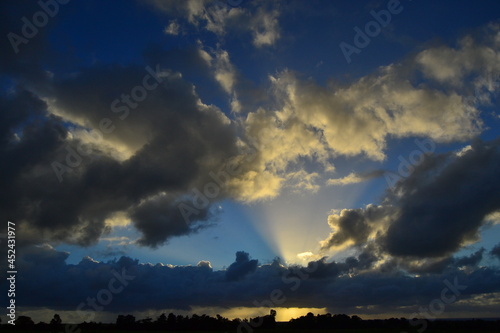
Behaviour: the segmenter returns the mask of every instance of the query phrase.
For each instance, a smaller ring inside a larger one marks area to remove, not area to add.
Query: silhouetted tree
[[[156,322],[156,326],[163,329],[167,327],[167,318],[165,314],[163,312],[158,318]]]
[[[359,316],[355,315],[353,315],[352,317],[351,315],[351,320],[357,322],[363,321],[362,320]]]
[[[34,330],[45,331],[53,331],[54,329],[51,325],[41,321],[39,323],[35,324]],[[62,328],[59,329],[62,331]]]
[[[20,316],[16,319],[15,323],[18,328],[33,328],[35,324],[33,320],[30,317],[26,316]]]
[[[50,326],[51,326],[55,329],[57,329],[62,326],[62,321],[59,315],[58,314],[54,314],[54,316],[52,320],[50,322]]]
[[[117,318],[116,322],[116,326],[119,328],[127,328],[129,329],[134,327],[135,325],[135,318],[134,316],[129,314],[130,315],[123,316],[125,315],[119,315]]]
[[[136,326],[140,327],[140,328],[145,330],[149,330],[154,328],[153,319],[149,317],[147,318],[141,319],[136,322]]]
[[[173,313],[169,313],[168,317],[167,318],[167,327],[170,329],[172,329],[176,327],[177,318],[176,317]]]

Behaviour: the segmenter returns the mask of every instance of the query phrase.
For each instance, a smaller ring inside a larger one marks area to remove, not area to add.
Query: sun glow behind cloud
[[[326,222],[332,202],[341,202],[341,206],[353,206],[360,197],[366,185],[361,183],[355,186],[339,188],[325,188],[314,194],[285,193],[271,202],[265,202],[254,205],[250,208],[251,220],[255,228],[267,242],[286,263],[304,264],[304,258],[297,255],[311,252],[310,258],[317,258],[319,251],[319,244],[328,227]]]
[[[316,314],[325,314],[328,312],[326,308],[299,308],[293,307],[289,308],[283,307],[272,308],[277,311],[276,317],[276,321],[287,321],[293,318],[297,318],[305,315],[309,312],[312,312]],[[270,308],[261,308],[239,307],[236,308],[228,309],[220,311],[221,315],[230,319],[235,318],[242,318],[255,317],[269,314]],[[218,309],[212,309],[213,311]]]

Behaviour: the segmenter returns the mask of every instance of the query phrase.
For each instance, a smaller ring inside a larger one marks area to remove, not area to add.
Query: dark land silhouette
[[[158,332],[208,331],[247,333],[258,332],[302,332],[306,331],[321,332],[335,332],[339,331],[354,332],[412,332],[427,333],[438,332],[500,332],[500,319],[493,320],[477,319],[466,319],[434,320],[398,318],[365,320],[355,315],[351,316],[344,314],[328,314],[315,315],[311,313],[291,320],[287,322],[277,322],[275,318],[277,314],[275,310],[271,310],[269,315],[246,319],[229,319],[218,315],[214,317],[194,314],[190,316],[176,315],[172,313],[162,314],[155,319],[151,318],[136,319],[132,314],[118,315],[115,323],[84,322],[79,324],[64,323],[59,315],[55,314],[49,323],[42,322],[36,323],[28,316],[20,316],[15,320],[16,325],[2,323],[1,330],[5,332],[13,331],[34,332],[38,331],[83,333],[95,331],[104,332],[122,332],[126,331],[145,332],[151,331]]]

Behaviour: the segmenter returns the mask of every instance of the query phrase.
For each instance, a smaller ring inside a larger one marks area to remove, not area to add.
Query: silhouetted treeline
[[[206,315],[201,315],[193,314],[192,317],[172,314],[161,314],[157,319],[147,318],[137,320],[133,315],[118,315],[115,324],[90,322],[84,322],[77,325],[81,330],[105,330],[148,331],[152,330],[157,331],[199,331],[201,330],[236,331],[242,322],[248,322],[248,320],[235,319],[231,320],[227,318],[217,315],[213,317]],[[2,329],[13,330],[47,331],[56,332],[65,332],[65,325],[58,314],[55,314],[49,325],[43,321],[36,324],[31,318],[26,316],[20,316],[15,320],[16,325],[7,324],[1,325]],[[272,309],[269,315],[253,318],[249,320],[261,323],[259,328],[271,329],[275,327],[276,321],[275,322],[276,311]],[[76,332],[73,327],[69,332]]]
[[[232,320],[218,315],[214,317],[203,315],[182,316],[171,313],[167,315],[162,313],[157,319],[147,318],[137,320],[133,315],[119,315],[114,323],[84,322],[78,325],[80,329],[89,331],[93,330],[148,331],[207,331],[214,330],[228,332],[249,333],[263,329],[284,329],[293,331],[310,330],[374,329],[392,331],[405,331],[412,332],[428,330],[462,330],[484,332],[500,332],[500,320],[481,320],[477,319],[465,320],[432,320],[397,318],[364,320],[357,316],[350,316],[343,314],[330,314],[314,315],[312,312],[288,322],[275,322],[276,310],[271,310],[269,315],[243,320],[237,318]],[[50,323],[42,322],[35,324],[32,319],[26,316],[19,316],[16,321],[16,325],[5,324],[1,325],[3,330],[13,331],[20,330],[38,331],[65,332],[65,325],[59,315],[55,314]],[[70,332],[76,332],[73,328]]]
[[[350,316],[343,314],[339,314],[333,315],[329,313],[322,315],[316,315],[310,313],[296,319],[292,319],[284,326],[290,329],[370,329],[407,331],[411,332],[416,331],[422,332],[429,329],[481,331],[491,331],[500,332],[500,320],[480,320],[476,319],[466,320],[435,320],[431,321],[423,319],[419,319],[415,318],[410,320],[405,318],[398,318],[363,320],[357,316]]]
[[[190,317],[189,316],[175,315],[171,313],[167,315],[161,314],[155,321],[151,318],[142,319],[136,321],[133,315],[119,315],[116,321],[116,328],[123,330],[184,330],[188,331],[193,330],[232,330],[237,328],[241,321],[238,319],[230,320],[219,315],[213,317],[206,315],[199,315],[195,314]]]

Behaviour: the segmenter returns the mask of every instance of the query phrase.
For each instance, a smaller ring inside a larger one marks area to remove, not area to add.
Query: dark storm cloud
[[[401,270],[413,274],[443,274],[447,272],[454,271],[467,267],[468,269],[477,268],[483,257],[484,250],[482,247],[481,249],[468,255],[460,257],[447,256],[435,258],[420,258],[396,257],[392,257],[381,265],[378,270],[384,274],[397,272]]]
[[[482,259],[484,254],[485,250],[486,249],[482,248],[481,249],[475,252],[468,256],[461,257],[456,260],[455,264],[457,267],[466,266],[477,266]]]
[[[19,257],[21,266],[31,269],[33,265],[38,265],[42,267],[58,267],[66,265],[65,260],[68,258],[69,254],[68,252],[56,251],[48,245],[43,245],[39,246],[30,246],[23,249],[22,256]]]
[[[393,207],[387,206],[381,206],[369,205],[365,208],[357,209],[345,209],[340,212],[340,214],[330,215],[328,219],[329,225],[335,230],[326,240],[322,242],[321,246],[323,250],[336,246],[340,246],[350,241],[354,242],[356,244],[362,244],[366,242],[371,233],[378,224],[383,222],[383,219],[392,214],[394,210]]]
[[[38,215],[42,220],[46,215],[43,208],[37,200],[32,201],[31,195],[41,197],[43,193],[51,192],[51,187],[45,188],[52,180],[53,174],[49,167],[51,159],[56,157],[63,141],[67,136],[67,131],[58,117],[48,116],[46,112],[46,105],[38,97],[24,90],[20,90],[7,96],[0,97],[1,137],[0,148],[2,160],[9,163],[2,163],[1,168],[4,189],[0,194],[1,217],[5,220],[12,220],[20,216],[29,216]],[[61,210],[61,201],[53,210]],[[29,189],[30,193],[25,192]]]
[[[97,217],[101,210],[87,206],[93,202],[85,201],[85,197],[89,195],[80,182],[75,181],[75,176],[59,186],[54,181],[54,173],[49,164],[54,160],[64,160],[66,152],[64,148],[65,141],[68,137],[68,132],[61,119],[46,112],[46,104],[33,94],[21,90],[2,97],[0,102],[1,112],[2,139],[0,149],[3,161],[9,161],[1,166],[4,182],[4,190],[1,194],[1,219],[15,221],[24,232],[17,238],[21,245],[26,242],[38,242],[42,239],[70,240],[76,235],[83,236],[77,241],[84,244],[88,243],[88,239],[103,227],[101,222],[90,223],[90,217]],[[89,207],[86,215],[78,213]]]
[[[59,14],[53,16],[29,38],[27,43],[22,43],[13,48],[7,36],[14,33],[24,38],[25,20],[31,21],[35,13],[42,11],[39,1],[0,3],[0,32],[4,37],[1,42],[0,73],[11,91],[0,97],[0,126],[1,132],[0,153],[4,162],[0,167],[4,181],[0,207],[2,220],[14,220],[23,231],[18,237],[19,245],[57,241],[67,242],[86,246],[94,243],[111,229],[104,222],[117,211],[125,212],[142,234],[139,244],[156,247],[172,237],[189,234],[209,225],[211,203],[227,196],[223,185],[213,200],[193,208],[193,200],[199,200],[191,189],[200,188],[213,181],[208,174],[219,169],[228,159],[237,155],[235,129],[217,107],[202,105],[193,85],[184,80],[174,69],[213,84],[213,76],[207,63],[197,48],[166,50],[151,46],[142,53],[150,67],[143,65],[97,65],[62,75],[50,73],[45,70],[57,57],[47,39],[47,35],[59,18]],[[147,87],[147,96],[139,103],[123,99],[141,87]],[[120,160],[110,151],[115,146],[131,154]],[[192,209],[188,219],[179,210],[179,203],[189,204]],[[82,135],[82,130],[93,130],[92,135]],[[58,13],[69,7],[58,5]],[[54,171],[54,162],[58,168],[59,176]]]
[[[110,230],[104,221],[115,212],[123,211],[133,218],[133,222],[143,234],[138,243],[153,247],[162,244],[171,237],[188,234],[201,228],[194,222],[207,220],[211,217],[209,201],[193,208],[193,188],[201,188],[212,180],[208,172],[218,170],[229,158],[237,155],[235,130],[226,117],[215,107],[201,105],[192,85],[173,72],[152,66],[148,68],[133,66],[116,66],[92,67],[67,77],[52,80],[41,93],[50,100],[50,107],[34,94],[21,90],[1,98],[2,136],[1,149],[2,159],[10,162],[1,166],[7,183],[2,195],[2,218],[15,221],[23,230],[19,237],[21,243],[39,243],[49,241],[62,241],[84,245],[91,245]],[[121,101],[122,95],[131,94],[133,89],[146,83],[150,86],[159,81],[141,102],[130,105]],[[112,146],[119,145],[132,154],[122,160],[117,159],[103,142]],[[183,202],[192,208],[189,220],[182,216],[178,205]],[[222,199],[226,194],[222,186],[214,200]],[[85,128],[94,130],[90,135],[76,135]],[[68,126],[67,119],[85,126],[74,125]],[[55,172],[54,163],[59,163],[59,176]],[[102,119],[109,125],[103,126],[111,131],[103,130]],[[55,109],[62,117],[51,115]]]
[[[460,290],[461,304],[467,304],[467,300],[476,295],[500,291],[500,271],[490,268],[478,268],[466,271],[451,268],[444,273],[423,275],[419,277],[411,277],[397,270],[384,273],[378,269],[362,272],[353,269],[352,260],[343,262],[328,262],[324,259],[309,263],[306,267],[298,266],[284,267],[277,260],[270,264],[248,268],[250,262],[248,253],[238,252],[236,261],[230,267],[247,263],[245,278],[229,281],[227,277],[228,270],[214,271],[208,262],[202,261],[196,266],[173,266],[142,264],[128,257],[106,262],[96,262],[87,257],[77,265],[65,264],[68,254],[59,252],[47,245],[26,250],[20,261],[19,290],[18,301],[26,307],[41,306],[56,310],[74,310],[81,304],[81,311],[94,311],[87,302],[88,298],[100,298],[104,290],[109,289],[110,280],[119,276],[127,282],[123,290],[113,294],[113,300],[105,305],[98,303],[102,311],[121,312],[168,309],[190,309],[194,306],[252,307],[271,302],[270,293],[277,288],[283,293],[283,303],[274,305],[284,307],[327,307],[331,312],[370,313],[376,310],[393,312],[403,306],[410,307],[409,316],[418,306],[427,305],[434,299],[441,297],[443,289],[448,286],[445,281],[467,287]]]
[[[440,260],[447,257],[467,243],[478,239],[480,227],[484,224],[486,216],[500,209],[500,154],[499,139],[490,142],[474,141],[470,148],[458,153],[451,153],[430,155],[406,178],[400,180],[392,192],[388,192],[381,205],[355,209],[345,209],[337,214],[329,215],[328,222],[333,231],[321,244],[323,250],[351,243],[359,247],[366,243],[370,235],[374,236],[381,251],[397,257],[418,259],[435,258]],[[482,259],[482,252],[477,252],[473,257],[462,258],[459,262],[466,266]],[[447,259],[439,262],[428,262],[428,270],[439,270],[447,265]]]
[[[333,245],[340,245],[344,243],[349,240],[353,240],[354,242],[359,243],[366,241],[368,237],[370,231],[370,227],[366,222],[360,210],[353,210],[344,211],[339,220],[335,222],[335,226],[339,228],[339,231],[334,234],[327,244],[329,247]]]
[[[182,78],[180,71],[210,84],[201,86],[215,87],[212,69],[198,48],[167,50],[151,46],[143,52],[146,63],[142,65],[96,65],[66,74],[54,74],[41,69],[55,57],[45,36],[58,17],[54,17],[26,44],[20,44],[17,55],[7,38],[1,39],[4,52],[0,58],[0,73],[11,91],[0,97],[1,136],[0,153],[5,163],[1,166],[4,182],[0,206],[2,220],[14,220],[23,231],[19,236],[19,245],[57,241],[87,246],[94,243],[111,228],[104,222],[116,212],[124,212],[141,233],[139,244],[155,247],[164,243],[170,238],[191,233],[211,224],[207,221],[214,217],[211,204],[228,196],[227,187],[218,185],[216,194],[208,200],[193,191],[215,183],[208,173],[216,172],[232,158],[239,155],[235,126],[216,106],[202,104],[194,86]],[[30,18],[41,9],[37,2],[1,4],[0,32],[5,36],[10,32],[21,34],[24,17]],[[146,96],[137,101],[132,98],[134,93],[146,91]],[[188,211],[180,212],[179,204],[189,205]],[[218,89],[208,90],[205,94],[221,93]]]
[[[500,208],[500,160],[499,139],[491,142],[474,141],[470,150],[464,152],[459,156],[449,155],[446,160],[439,156],[430,158],[426,163],[422,163],[407,179],[400,182],[396,190],[401,192],[403,196],[395,200],[400,209],[400,215],[389,227],[384,241],[384,245],[389,253],[399,256],[432,257],[441,256],[459,249],[465,242],[477,239],[479,228],[483,223],[486,216]]]
[[[491,255],[497,257],[499,260],[500,258],[500,243],[496,245],[490,252]]]
[[[253,272],[257,269],[258,264],[258,260],[250,260],[249,254],[242,251],[236,252],[236,258],[235,262],[230,265],[226,271],[226,279],[229,281],[235,281],[240,279]]]
[[[171,237],[186,235],[196,231],[202,228],[207,227],[208,223],[199,223],[191,225],[184,219],[179,208],[180,201],[163,197],[150,200],[143,204],[133,208],[130,215],[133,221],[135,226],[143,235],[138,241],[139,244],[155,247]],[[207,221],[213,214],[209,211],[210,206],[208,206],[199,212],[197,217],[197,221]],[[191,204],[187,200],[183,204]]]
[[[366,269],[370,268],[373,264],[379,260],[379,254],[376,248],[373,243],[370,243],[362,250],[357,259],[355,257],[355,267],[359,269]],[[346,261],[346,264],[349,260],[349,257]]]
[[[447,256],[443,258],[429,258],[414,260],[410,260],[407,258],[399,258],[393,259],[395,262],[393,268],[394,270],[401,269],[414,274],[442,274],[446,272],[454,271],[464,267],[471,268],[477,268],[483,257],[485,250],[482,248],[477,251],[465,256],[457,257]]]
[[[398,269],[402,268],[410,273],[415,274],[437,274],[441,273],[450,267],[454,263],[454,259],[451,257],[444,257],[446,258],[431,259],[427,259],[419,261],[395,260],[397,264],[393,266],[393,269]]]
[[[342,271],[342,266],[334,262],[330,262],[329,264],[326,260],[326,256],[320,259],[320,260],[309,263],[308,268],[310,268],[311,273],[308,276],[313,279],[318,279],[333,278],[338,276]]]
[[[124,256],[128,253],[120,247],[114,247],[110,245],[108,245],[102,250],[101,250],[94,252],[96,256],[106,258],[110,258]]]

